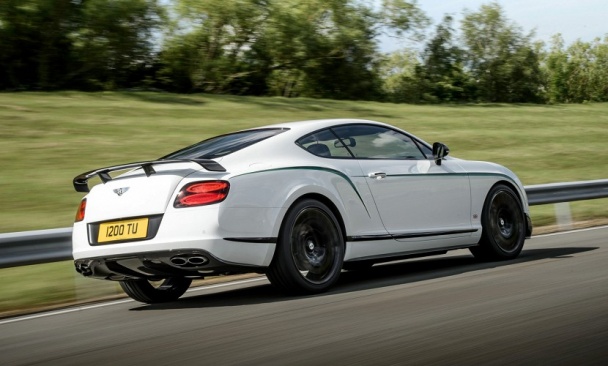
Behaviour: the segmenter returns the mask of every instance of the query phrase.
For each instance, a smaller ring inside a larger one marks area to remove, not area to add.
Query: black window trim
[[[194,146],[213,139],[220,138],[240,133],[248,132],[261,131],[271,131],[276,130],[281,131],[273,135],[267,137],[252,144],[243,147],[237,150],[230,153],[231,154],[249,146],[255,145],[256,144],[267,139],[278,135],[291,129],[290,128],[284,127],[271,127],[267,128],[255,128],[231,132],[223,134],[210,137],[187,146],[183,148],[165,155],[157,160],[162,160],[167,159],[171,156],[178,154]],[[221,157],[226,156],[225,154]]]

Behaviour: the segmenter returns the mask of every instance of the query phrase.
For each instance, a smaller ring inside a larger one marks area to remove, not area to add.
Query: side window
[[[312,154],[322,157],[347,158],[352,158],[349,152],[342,143],[331,130],[325,129],[303,137],[296,141],[297,144]]]
[[[357,159],[394,159],[403,160],[407,159],[418,160],[422,160],[426,159],[425,155],[421,152],[418,146],[409,136],[394,130],[380,126],[366,125],[348,125],[332,128],[332,130],[341,140],[345,142],[349,149]]]
[[[415,141],[417,145],[426,157],[428,159],[433,159],[432,149],[427,146],[418,140],[415,140]]]

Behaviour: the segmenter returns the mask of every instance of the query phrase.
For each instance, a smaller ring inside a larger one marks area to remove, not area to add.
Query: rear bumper
[[[232,268],[233,267],[267,267],[270,263],[276,247],[276,240],[259,240],[260,237],[268,237],[269,231],[262,225],[257,225],[259,231],[247,230],[249,225],[243,224],[241,231],[233,230],[226,224],[218,223],[218,207],[177,211],[165,214],[156,232],[144,239],[107,243],[98,243],[90,238],[97,235],[89,233],[94,225],[84,222],[74,223],[72,238],[72,253],[75,261],[84,260],[104,261],[115,258],[141,258],[146,259],[150,253],[166,253],[196,252],[205,253],[209,258],[208,266]],[[134,262],[134,264],[127,264],[126,268],[135,269],[143,264]],[[112,271],[103,269],[103,273]]]
[[[179,249],[181,250],[162,251],[91,258],[81,258],[74,261],[76,271],[86,277],[109,280],[126,280],[147,279],[151,280],[170,277],[179,277],[200,278],[213,275],[235,273],[264,272],[265,267],[230,263],[220,260],[207,251],[198,249]]]

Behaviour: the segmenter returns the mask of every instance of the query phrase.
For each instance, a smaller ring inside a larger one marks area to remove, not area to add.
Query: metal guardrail
[[[52,262],[72,259],[71,250],[71,228],[0,234],[0,268]],[[608,197],[608,179],[602,180],[547,184],[526,186],[525,188],[530,205],[537,205],[603,198]]]
[[[57,229],[34,231],[0,234],[0,268],[12,267],[25,265],[45,263],[72,259],[72,251],[71,244],[72,228]]]
[[[598,180],[561,183],[534,185],[526,186],[525,188],[528,199],[530,205],[538,205],[583,200],[604,198],[608,197],[608,179]]]

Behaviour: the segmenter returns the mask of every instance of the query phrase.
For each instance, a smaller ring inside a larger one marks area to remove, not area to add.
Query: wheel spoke
[[[494,196],[491,203],[489,214],[489,221],[490,231],[496,244],[505,252],[511,252],[518,249],[520,238],[518,234],[523,230],[523,222],[521,210],[514,197],[507,192],[503,191],[499,191]]]
[[[330,279],[336,270],[336,266],[337,252],[340,238],[333,222],[323,211],[316,208],[306,208],[300,212],[296,219],[291,237],[291,243],[292,257],[297,269],[302,277],[309,282],[317,284],[322,283]]]
[[[342,267],[345,246],[339,221],[330,209],[323,203],[313,199],[304,199],[295,203],[285,216],[277,244],[275,254],[266,274],[272,284],[285,292],[294,294],[303,293],[319,293],[328,289],[338,280]]]
[[[502,184],[498,184],[489,191],[483,206],[482,217],[481,221],[482,225],[482,234],[477,246],[469,248],[475,257],[482,260],[503,260],[516,258],[522,250],[525,241],[526,227],[526,220],[523,206],[514,190],[509,186]]]

